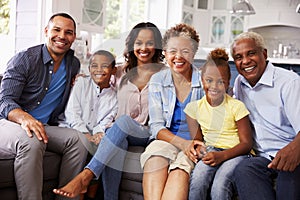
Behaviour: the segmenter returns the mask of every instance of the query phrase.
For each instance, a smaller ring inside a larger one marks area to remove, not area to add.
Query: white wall
[[[7,56],[3,56],[3,50],[6,54],[11,48],[13,53],[24,49],[30,46],[44,42],[44,36],[43,29],[52,13],[62,11],[67,12],[72,15],[77,22],[80,21],[79,16],[81,16],[81,6],[82,0],[11,0],[12,2],[16,2],[16,17],[13,22],[14,26],[11,30],[15,31],[15,36],[13,33],[13,38],[8,36],[0,39],[1,44],[3,44],[0,53],[1,57],[0,62],[0,73],[2,73],[5,67],[3,63],[6,63],[8,59]],[[296,6],[300,1],[300,0],[250,0],[251,3],[256,11],[256,15],[247,16],[246,25],[247,29],[268,25],[287,25],[300,27],[300,14],[295,12]],[[183,0],[145,0],[149,3],[147,6],[147,20],[152,22],[155,24],[161,29],[162,33],[168,28],[180,22],[182,17],[182,4]],[[208,23],[209,14],[202,13],[194,15],[194,20],[198,20],[202,23],[197,23],[195,29],[200,30],[207,29],[209,22]],[[118,46],[118,41],[104,41],[103,47],[109,46],[111,47]],[[205,46],[209,37],[207,34],[201,34],[201,46]],[[119,44],[124,44],[124,38],[120,38]],[[120,51],[116,52],[119,56],[122,54],[123,47]]]
[[[38,15],[39,5],[39,0],[17,0],[16,9],[15,33],[15,52],[17,52],[29,47],[40,43],[39,39],[40,27],[38,23],[39,22]]]
[[[0,51],[0,73],[1,75],[4,71],[6,67],[6,64],[10,58],[14,55],[15,39],[15,25],[12,23],[10,23],[9,27],[10,31],[8,35],[4,34],[0,34],[0,42],[1,46]],[[15,13],[16,9],[16,2],[14,1],[10,1],[10,21],[15,21],[15,17],[16,17]]]
[[[296,7],[300,1],[300,0],[251,0],[251,4],[252,4],[257,14],[249,16],[248,21],[247,27],[250,29],[254,27],[257,27],[269,25],[286,25],[291,26],[300,27],[300,14],[296,12]]]

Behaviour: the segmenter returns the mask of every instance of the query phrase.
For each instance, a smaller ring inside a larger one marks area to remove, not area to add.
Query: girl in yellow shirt
[[[251,149],[252,145],[252,141],[250,123],[248,116],[249,112],[241,101],[233,98],[226,93],[229,87],[230,79],[230,68],[228,62],[228,55],[224,49],[216,49],[211,51],[202,69],[202,73],[201,78],[205,93],[204,97],[198,101],[190,102],[186,107],[184,111],[187,115],[188,122],[191,135],[196,135],[195,139],[200,139],[195,147],[195,157],[190,157],[196,164],[191,176],[189,195],[189,200],[202,199],[206,200],[209,195],[213,199],[221,200],[224,199],[230,199],[233,195],[233,190],[232,185],[229,181],[235,167],[241,160],[245,158]]]

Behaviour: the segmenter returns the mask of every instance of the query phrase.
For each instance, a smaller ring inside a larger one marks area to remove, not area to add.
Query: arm
[[[288,144],[284,147],[278,151],[273,160],[267,167],[272,168],[278,170],[289,171],[293,171],[300,163],[300,128],[299,117],[300,109],[299,98],[298,98],[300,90],[300,79],[297,74],[294,79],[287,83],[290,83],[283,86],[281,97],[284,103],[284,113],[286,113],[288,122],[290,123],[291,127],[293,127],[294,131],[293,133],[291,132],[289,137],[295,138]]]
[[[84,85],[83,77],[78,77],[72,89],[65,111],[66,122],[70,127],[75,129],[83,133],[89,133],[89,131],[86,127],[86,124],[82,118],[83,108],[85,108],[85,106],[80,104],[82,104],[81,99],[82,95],[82,91],[85,91],[89,88],[85,88]],[[83,97],[87,99],[87,96]],[[86,110],[87,112],[90,110]]]
[[[232,148],[223,151],[215,152],[210,152],[205,155],[202,159],[202,161],[206,164],[213,166],[215,166],[221,163],[222,162],[234,157],[244,154],[248,153],[251,150],[252,146],[252,136],[250,122],[248,115],[243,118],[237,121],[238,133],[240,142],[237,145]]]
[[[196,140],[203,141],[203,137],[201,129],[201,127],[197,121],[197,120],[192,118],[187,114],[186,113],[187,124],[188,122],[188,127],[190,132],[191,138]]]
[[[40,140],[47,144],[48,138],[45,131],[43,124],[35,119],[28,113],[23,110],[19,104],[19,100],[23,94],[24,88],[28,80],[27,74],[29,70],[28,67],[30,64],[28,59],[23,53],[19,53],[13,58],[8,62],[7,69],[2,80],[0,95],[0,112],[2,117],[10,121],[20,124],[21,126],[26,132],[29,137],[33,137],[33,133],[37,136],[38,140]]]
[[[102,99],[102,103],[100,103],[100,112],[102,112],[98,114],[97,124],[93,129],[93,134],[102,133],[104,133],[108,127],[109,128],[112,124],[113,122],[116,117],[118,110],[118,106],[116,92],[115,95],[109,95],[109,97],[107,98]]]
[[[167,142],[175,146],[185,152],[189,150],[191,145],[191,141],[187,140],[184,139],[173,134],[172,132],[165,128],[165,129],[160,130],[157,135],[157,139],[166,141]]]
[[[109,113],[108,113],[104,119],[99,122],[97,126],[93,128],[93,135],[90,139],[90,141],[94,142],[97,146],[105,135],[105,130],[112,125],[113,121],[115,118],[117,114],[117,108],[118,110],[117,104],[117,100],[114,107]]]
[[[43,143],[48,143],[48,138],[45,131],[43,124],[39,121],[34,118],[28,113],[19,108],[16,108],[9,112],[8,116],[8,120],[15,122],[21,125],[21,126],[26,132],[29,137],[33,137],[33,133],[35,134],[38,139],[39,140],[45,142]]]
[[[8,119],[8,114],[14,109],[22,109],[18,101],[22,95],[27,79],[26,71],[29,71],[26,67],[28,64],[24,62],[20,61],[22,60],[19,56],[18,54],[8,62],[6,71],[4,73],[3,78],[1,82],[0,101],[0,109],[1,117]]]
[[[277,152],[276,156],[268,166],[270,168],[272,168],[276,170],[290,171],[291,173],[300,163],[300,132],[298,132],[297,136],[296,136],[292,142],[291,142],[286,146]]]
[[[186,149],[189,144],[188,141],[175,135],[167,129],[168,123],[170,123],[170,120],[172,117],[170,113],[170,102],[175,102],[176,97],[172,89],[163,87],[163,81],[166,76],[157,76],[162,74],[156,74],[152,76],[152,77],[149,83],[149,115],[150,119],[149,122],[152,135],[154,138],[168,142],[180,149]]]
[[[191,118],[187,113],[186,116],[186,117],[190,133],[191,137],[192,139],[193,137],[193,142],[190,147],[189,151],[186,152],[186,155],[195,163],[199,162],[198,161],[198,159],[201,159],[203,155],[204,152],[202,151],[205,147],[204,143],[203,142],[203,136],[200,124],[198,123],[196,119]]]

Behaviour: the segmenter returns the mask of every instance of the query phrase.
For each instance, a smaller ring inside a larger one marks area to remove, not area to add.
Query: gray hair
[[[230,47],[230,52],[233,57],[233,47],[235,43],[241,40],[246,39],[251,39],[255,42],[256,46],[262,50],[263,50],[267,49],[263,38],[261,35],[255,32],[244,32],[242,33],[235,38]]]

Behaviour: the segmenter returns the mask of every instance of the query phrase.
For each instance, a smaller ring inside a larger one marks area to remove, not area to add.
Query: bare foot
[[[72,180],[66,185],[63,187],[59,189],[53,189],[53,192],[58,195],[71,198],[77,197],[78,195],[86,192],[90,182],[94,177],[94,175],[92,171],[88,169],[85,169],[80,173]]]

